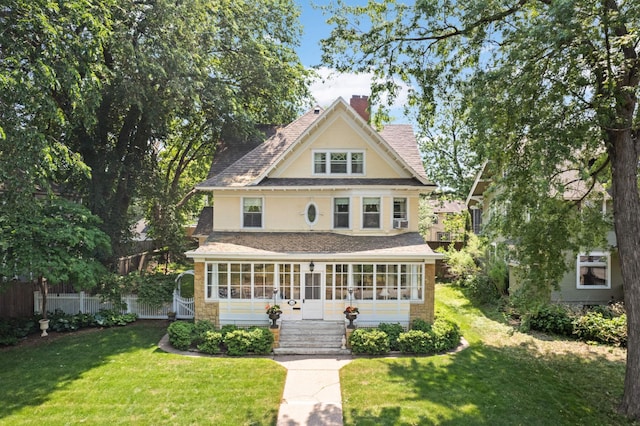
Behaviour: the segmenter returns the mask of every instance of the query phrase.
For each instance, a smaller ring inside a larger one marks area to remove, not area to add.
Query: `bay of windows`
[[[363,197],[363,228],[380,228],[380,197]]]
[[[418,263],[330,263],[325,266],[324,299],[328,301],[341,301],[355,303],[360,300],[381,301],[405,300],[409,301],[422,300],[424,291],[423,276],[423,265]],[[273,300],[273,289],[278,288],[277,299],[282,300],[299,300],[302,294],[301,263],[269,263],[214,262],[206,264],[205,283],[206,300]]]

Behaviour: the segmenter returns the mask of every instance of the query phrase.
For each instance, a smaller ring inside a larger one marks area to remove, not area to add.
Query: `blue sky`
[[[312,5],[319,5],[323,6],[331,3],[331,0],[295,0],[301,10],[300,22],[303,27],[303,34],[298,52],[302,63],[308,67],[320,65],[321,55],[320,40],[329,36],[332,27],[325,22],[329,17]],[[341,97],[348,101],[352,95],[370,95],[370,83],[372,78],[368,75],[340,74],[326,67],[320,67],[317,71],[322,79],[311,85],[311,91],[317,103],[323,107],[329,106],[336,98]],[[395,122],[402,122],[407,120],[402,115],[400,106],[405,99],[399,98],[397,102],[397,108],[393,108],[391,112],[396,118]],[[345,0],[348,5],[365,5],[367,0]]]

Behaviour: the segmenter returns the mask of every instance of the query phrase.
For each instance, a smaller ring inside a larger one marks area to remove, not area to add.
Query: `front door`
[[[322,273],[316,272],[306,272],[304,275],[304,284],[302,304],[302,319],[323,319],[323,302],[322,279]]]

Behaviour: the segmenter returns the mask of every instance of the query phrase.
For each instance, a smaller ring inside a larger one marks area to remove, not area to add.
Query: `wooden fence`
[[[16,281],[11,281],[4,283],[0,283],[0,318],[9,318],[26,317],[31,316],[34,311],[34,303],[33,292],[36,288],[36,284],[27,283]]]

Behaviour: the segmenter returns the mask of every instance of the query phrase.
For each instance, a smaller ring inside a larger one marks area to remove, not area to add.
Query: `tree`
[[[291,118],[306,96],[306,72],[293,51],[300,30],[296,23],[297,11],[290,1],[220,1],[200,0],[185,2],[146,0],[132,3],[124,2],[113,9],[114,23],[111,36],[103,45],[102,62],[107,71],[101,80],[100,101],[91,122],[78,122],[73,135],[67,143],[83,157],[92,172],[91,179],[85,183],[88,207],[102,218],[117,255],[124,253],[131,219],[128,214],[134,200],[145,199],[154,234],[169,242],[181,228],[176,219],[181,215],[176,206],[189,189],[182,181],[191,172],[193,180],[206,178],[205,161],[210,161],[217,140],[226,129],[232,127],[242,132],[259,123]]]
[[[625,294],[629,337],[624,392],[619,411],[633,418],[640,418],[640,229],[638,178],[638,97],[640,77],[640,7],[637,2],[613,0],[520,0],[508,1],[474,0],[460,2],[453,0],[421,0],[411,7],[388,1],[355,8],[341,7],[332,21],[336,26],[325,45],[325,61],[341,70],[372,72],[378,77],[373,86],[375,93],[393,87],[392,77],[397,76],[414,87],[409,104],[416,104],[422,113],[438,112],[438,95],[444,90],[459,91],[470,109],[467,124],[475,135],[470,147],[483,159],[490,159],[504,193],[504,213],[499,225],[504,235],[519,238],[519,260],[540,278],[539,285],[548,286],[564,270],[562,250],[593,247],[604,241],[602,216],[594,213],[598,195],[591,191],[600,181],[610,185],[613,202],[613,215]],[[578,199],[571,203],[561,202],[564,191],[574,189],[581,182],[587,183]],[[599,226],[594,230],[583,224],[594,222]],[[536,220],[526,221],[527,213]]]
[[[21,276],[31,276],[37,281],[43,297],[42,316],[47,319],[46,300],[48,285],[69,282],[77,289],[91,288],[96,285],[100,276],[107,271],[97,259],[110,249],[108,236],[98,228],[99,219],[81,205],[55,196],[54,197],[34,198],[28,211],[3,211],[0,221],[0,241],[4,258],[0,268],[0,276],[6,277]]]

